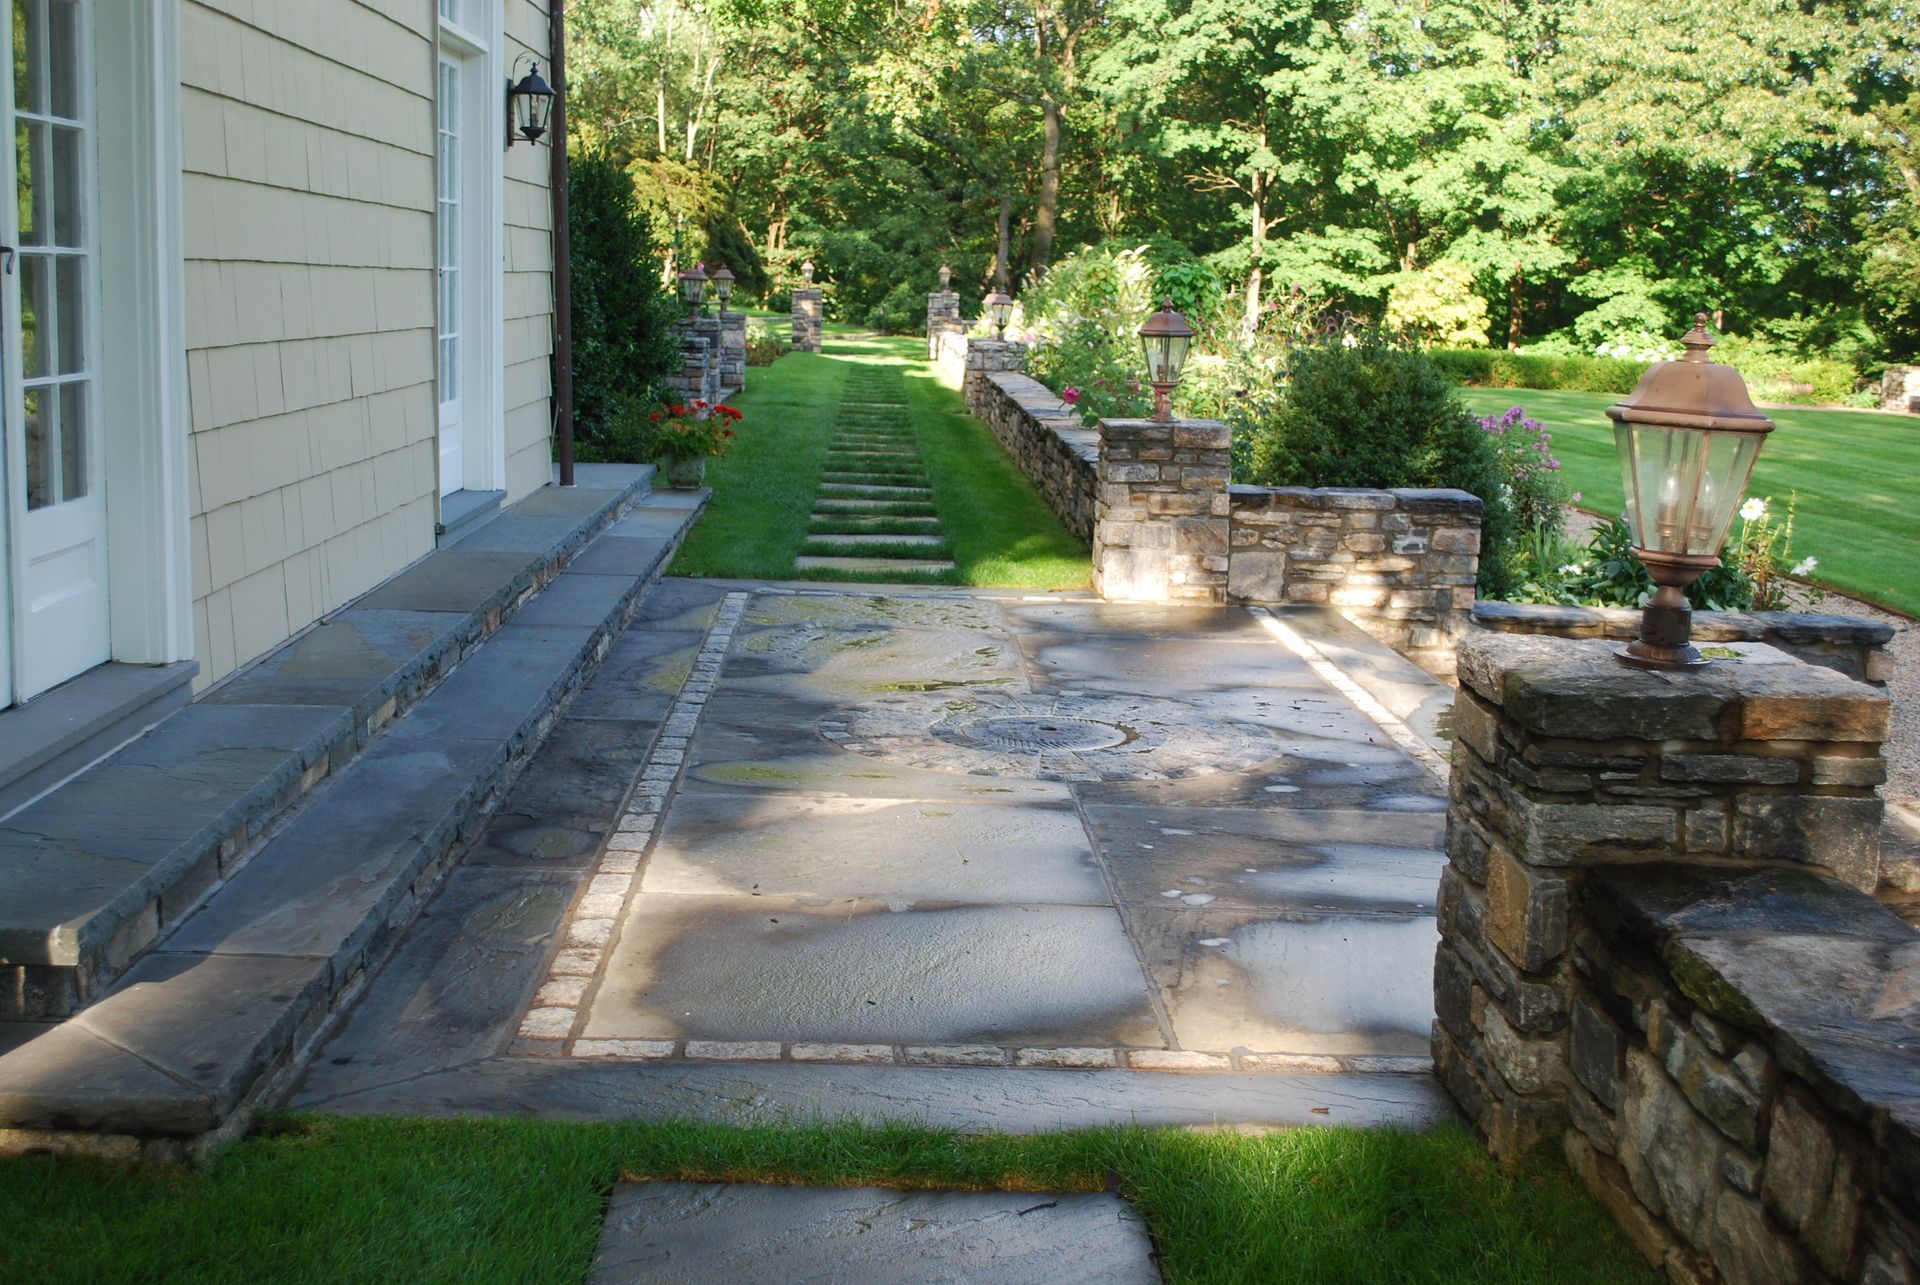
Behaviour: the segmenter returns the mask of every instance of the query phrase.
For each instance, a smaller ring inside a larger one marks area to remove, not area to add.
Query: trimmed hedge
[[[1486,387],[1581,391],[1624,394],[1632,391],[1649,366],[1645,363],[1611,358],[1519,354],[1497,349],[1434,349],[1427,350],[1427,355],[1455,383]]]

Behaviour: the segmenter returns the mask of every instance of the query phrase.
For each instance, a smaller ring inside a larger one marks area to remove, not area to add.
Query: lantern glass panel
[[[1175,336],[1149,336],[1143,339],[1143,344],[1150,383],[1170,384],[1178,382],[1191,341],[1189,337]]]
[[[1740,503],[1762,441],[1759,433],[1719,432],[1621,422],[1616,428],[1629,520],[1637,547],[1657,552],[1711,557],[1718,552]]]

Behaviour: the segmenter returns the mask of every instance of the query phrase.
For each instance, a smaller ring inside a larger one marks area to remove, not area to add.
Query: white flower
[[[1760,520],[1766,515],[1767,509],[1766,501],[1758,497],[1748,499],[1741,507],[1738,514],[1744,521],[1751,522]]]
[[[1569,563],[1561,566],[1558,570],[1559,574],[1565,576],[1580,574],[1584,569],[1584,564],[1580,563]]]
[[[1797,577],[1803,577],[1812,572],[1818,565],[1817,557],[1810,556],[1803,559],[1792,567],[1790,574]]]

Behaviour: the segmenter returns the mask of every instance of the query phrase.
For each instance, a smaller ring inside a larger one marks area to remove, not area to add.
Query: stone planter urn
[[[664,466],[665,484],[671,489],[697,489],[704,485],[704,476],[708,460],[705,455],[690,458],[665,461]]]

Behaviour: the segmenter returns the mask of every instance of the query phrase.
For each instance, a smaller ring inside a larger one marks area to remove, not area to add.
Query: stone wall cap
[[[1762,933],[1772,936],[1854,937],[1897,944],[1920,943],[1920,935],[1880,901],[1814,869],[1783,867],[1747,870],[1653,862],[1589,868],[1584,885],[1587,909],[1603,932],[1645,942],[1649,937],[1662,947],[1679,937]]]
[[[1484,508],[1482,499],[1467,491],[1451,488],[1391,488],[1390,492],[1403,508],[1431,512],[1454,511],[1479,514]]]
[[[1920,967],[1920,935],[1871,897],[1808,870],[1740,871],[1632,866],[1589,870],[1582,895],[1603,933],[1611,917],[1614,929],[1643,942],[1652,935],[1675,984],[1689,999],[1717,1017],[1763,1036],[1786,1072],[1810,1083],[1824,1105],[1854,1120],[1872,1134],[1881,1159],[1894,1176],[1886,1187],[1911,1192],[1920,1186],[1920,1014],[1913,978]]]
[[[1809,664],[1763,643],[1738,643],[1739,656],[1693,672],[1630,669],[1616,662],[1616,642],[1490,631],[1467,634],[1458,648],[1459,681],[1537,735],[1588,740],[1778,740],[1884,742],[1890,709],[1886,693],[1826,668]]]
[[[1891,641],[1897,629],[1891,624],[1859,617],[1793,612],[1695,612],[1692,622],[1695,641],[1778,641],[1795,645],[1822,644],[1880,649]],[[1575,606],[1481,601],[1474,606],[1474,618],[1490,628],[1547,633],[1559,628],[1586,627],[1603,630],[1611,637],[1635,637],[1642,613],[1635,608]]]

